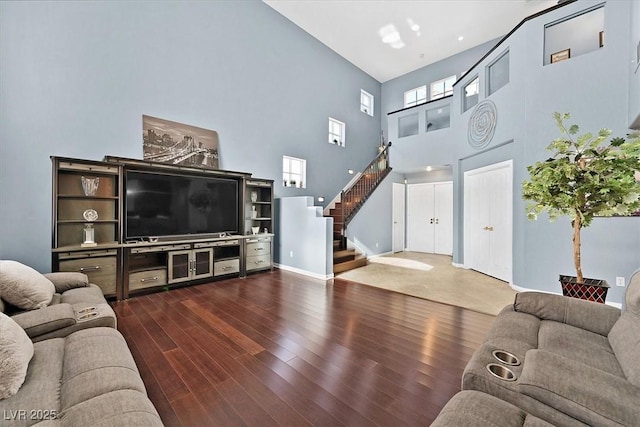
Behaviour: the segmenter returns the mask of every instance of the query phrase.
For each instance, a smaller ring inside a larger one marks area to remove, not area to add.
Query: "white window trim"
[[[430,100],[440,99],[453,94],[453,85],[457,80],[457,75],[453,75],[446,78],[432,82],[430,84]],[[442,87],[442,93],[437,96],[434,96],[434,87],[439,85],[443,86]],[[450,90],[446,90],[446,82],[453,80]]]
[[[427,102],[427,88],[426,84],[421,86],[417,87],[404,92],[404,108],[410,107],[421,104]],[[424,98],[418,98],[417,92],[423,89],[425,94]],[[415,95],[411,98],[416,98],[408,101],[407,99],[410,94]]]
[[[296,158],[291,156],[283,155],[283,186],[287,187],[306,188],[306,159]],[[298,163],[300,167],[300,173],[296,173],[292,172],[293,167],[291,167],[293,163]],[[295,185],[291,183],[295,181]]]
[[[361,90],[361,94],[360,111],[370,116],[374,116],[374,96],[371,94],[362,89]],[[363,99],[367,99],[369,100],[370,106],[363,102]]]
[[[343,147],[345,147],[346,139],[346,125],[345,123],[331,117],[329,117],[329,126],[328,141],[329,143]],[[339,127],[336,133],[333,128],[335,126]]]

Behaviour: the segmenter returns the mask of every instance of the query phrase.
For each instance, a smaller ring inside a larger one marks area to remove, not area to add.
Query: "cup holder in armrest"
[[[80,316],[87,313],[94,312],[97,310],[97,307],[93,306],[89,306],[91,307],[87,307],[79,310],[78,309],[77,314]]]
[[[520,361],[519,358],[511,353],[501,350],[494,350],[492,353],[495,359],[504,364],[514,366],[520,365]]]
[[[488,371],[494,376],[500,379],[507,381],[516,381],[516,376],[512,370],[507,367],[495,363],[491,363],[486,366]]]
[[[91,311],[84,314],[79,314],[78,318],[77,316],[77,321],[84,321],[89,320],[98,316],[98,312],[96,311]]]

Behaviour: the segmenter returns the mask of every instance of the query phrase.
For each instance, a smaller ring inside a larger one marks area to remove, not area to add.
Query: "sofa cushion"
[[[28,310],[35,309],[47,306],[51,301],[55,292],[55,288],[52,282],[40,273],[30,267],[15,261],[7,260],[2,260],[0,263],[0,297],[13,305],[22,309]]]
[[[104,427],[120,426],[135,427],[145,427],[162,426],[163,424],[154,406],[144,393],[133,390],[122,389],[103,394],[83,402],[63,411],[59,416],[63,426],[81,426]]]
[[[585,300],[537,292],[521,292],[515,295],[514,308],[516,312],[531,314],[542,320],[550,320],[567,324],[606,336],[620,316],[620,310],[614,307]]]
[[[60,298],[60,303],[67,303],[75,306],[76,304],[93,305],[101,304],[107,302],[100,287],[94,284],[89,284],[88,286],[69,290],[63,293]]]
[[[543,350],[560,355],[621,377],[625,376],[612,349],[607,338],[599,334],[565,324],[553,321],[542,321],[539,331],[539,342],[538,349]]]
[[[122,389],[128,389],[146,393],[145,389],[132,356],[124,339],[114,328],[89,328],[77,332],[67,337],[65,345],[65,358],[61,389],[61,406],[63,410],[82,402],[112,391]]]
[[[639,361],[640,353],[640,271],[634,274],[631,279],[628,286],[625,299],[625,307],[622,316],[612,329],[608,337],[611,346],[625,375],[629,382],[640,388],[640,365]]]
[[[633,386],[625,378],[616,376],[566,357],[540,350],[530,350],[526,356],[526,361],[517,385],[520,392],[539,401],[589,425],[607,426],[620,425],[628,426],[635,425],[640,418],[640,388]]]
[[[553,425],[531,415],[511,404],[490,395],[477,391],[467,390],[458,393],[447,403],[431,426],[436,427],[463,426],[521,427],[552,427]]]
[[[29,363],[34,353],[34,349],[33,344],[23,329],[12,319],[3,313],[0,313],[0,399],[5,399],[17,393],[25,379]]]
[[[11,410],[21,409],[26,410],[34,410],[38,416],[52,413],[52,410],[59,414],[60,384],[60,379],[62,375],[62,371],[64,348],[64,339],[52,339],[34,344],[34,355],[29,365],[24,383],[17,394],[8,399],[0,401],[0,412],[7,414]],[[29,426],[41,421],[38,417],[25,417],[21,419],[13,419],[10,427],[18,427]]]
[[[89,285],[88,277],[86,274],[78,272],[55,272],[43,274],[45,277],[53,283],[57,293],[62,293],[68,290],[80,287],[85,287]]]

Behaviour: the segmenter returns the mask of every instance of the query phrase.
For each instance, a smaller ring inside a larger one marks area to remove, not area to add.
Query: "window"
[[[288,187],[306,188],[306,160],[283,155],[283,186]]]
[[[344,147],[345,145],[345,129],[346,125],[344,123],[330,117],[329,120],[329,128],[328,141],[329,143]]]
[[[429,132],[441,129],[450,127],[450,106],[446,105],[438,108],[432,109],[426,111],[426,132]]]
[[[426,85],[416,88],[412,89],[404,93],[404,106],[409,107],[427,102],[427,92]]]
[[[361,90],[361,104],[360,108],[361,112],[362,112],[369,115],[369,116],[373,116],[374,112],[374,99],[373,95],[372,95],[367,92],[363,90]]]
[[[478,103],[479,93],[479,77],[475,77],[475,79],[473,80],[464,87],[463,111],[466,111],[474,106]]]
[[[419,131],[419,118],[418,113],[398,118],[398,135],[400,138],[410,136],[417,135]]]
[[[488,95],[495,93],[499,89],[509,83],[509,52],[507,51],[487,67],[488,81],[487,87]]]
[[[433,100],[448,96],[453,94],[453,86],[456,81],[456,75],[448,77],[448,78],[433,82],[430,85],[430,99]]]

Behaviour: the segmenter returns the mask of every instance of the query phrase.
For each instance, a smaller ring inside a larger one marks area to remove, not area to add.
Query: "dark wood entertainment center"
[[[253,178],[250,173],[207,169],[108,156],[102,161],[95,161],[52,156],[52,271],[75,271],[87,274],[91,282],[100,286],[107,297],[120,300],[136,294],[233,277],[245,277],[248,273],[273,269],[273,180]],[[208,178],[237,182],[237,206],[229,206],[228,211],[238,215],[233,219],[237,229],[232,232],[199,233],[179,235],[137,236],[132,240],[125,233],[127,184],[126,175],[128,171],[188,178]]]

